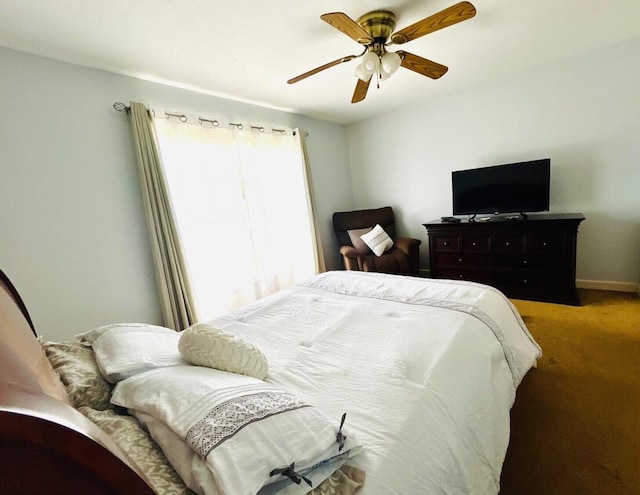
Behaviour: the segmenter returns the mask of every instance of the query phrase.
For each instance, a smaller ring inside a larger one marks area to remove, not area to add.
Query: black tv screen
[[[549,210],[550,193],[550,158],[537,160],[458,171],[452,171],[453,215],[462,215],[539,212]]]

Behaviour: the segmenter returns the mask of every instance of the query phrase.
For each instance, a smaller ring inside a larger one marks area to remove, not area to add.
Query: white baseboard
[[[576,287],[586,289],[592,289],[623,292],[631,292],[640,293],[640,284],[620,282],[589,280],[584,280],[576,279]]]

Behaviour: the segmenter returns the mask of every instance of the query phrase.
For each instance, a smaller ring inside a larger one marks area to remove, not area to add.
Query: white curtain
[[[289,129],[276,132],[255,129],[241,130],[238,126],[205,121],[193,116],[164,118],[164,112],[157,111],[155,123],[169,189],[192,278],[195,296],[201,320],[206,320],[276,291],[324,270],[313,213],[314,208],[303,144],[297,132]]]
[[[180,239],[176,227],[170,199],[167,192],[167,186],[158,149],[156,135],[151,116],[146,107],[142,103],[131,102],[130,111],[131,126],[139,169],[143,203],[148,224],[156,277],[165,327],[181,330],[196,322],[198,318],[189,272],[185,260]]]
[[[317,209],[315,201],[311,171],[307,154],[306,144],[304,134],[300,129],[295,129],[294,134],[298,139],[301,158],[303,164],[304,180],[306,188],[307,207],[310,221],[313,228],[312,233],[312,240],[314,247],[315,272],[320,273],[325,272],[326,268],[319,227],[317,220]]]

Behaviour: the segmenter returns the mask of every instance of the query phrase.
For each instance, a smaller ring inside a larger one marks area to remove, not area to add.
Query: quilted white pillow
[[[268,364],[263,353],[251,343],[241,338],[206,323],[200,323],[191,326],[183,331],[178,344],[179,351],[182,357],[191,364],[242,374],[263,380],[267,376]]]
[[[373,252],[378,257],[393,246],[393,241],[378,223],[371,231],[365,234],[361,235],[361,238]]]

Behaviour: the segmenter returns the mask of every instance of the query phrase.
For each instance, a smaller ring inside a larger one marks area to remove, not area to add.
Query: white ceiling
[[[406,105],[426,102],[440,95],[493,78],[534,68],[578,54],[640,36],[640,0],[471,0],[477,10],[477,17],[404,44],[402,49],[449,66],[449,73],[435,81],[402,68],[377,89],[372,81],[366,101],[350,104],[356,80],[353,74],[357,60],[324,71],[293,85],[286,84],[287,79],[340,57],[360,53],[360,45],[319,19],[322,13],[342,11],[354,19],[371,10],[386,9],[396,13],[398,30],[454,4],[457,0],[360,0],[356,3],[336,0],[279,0],[268,2],[253,0],[212,1],[208,0],[0,0],[0,45],[72,63],[128,75],[342,123],[350,123]]]

